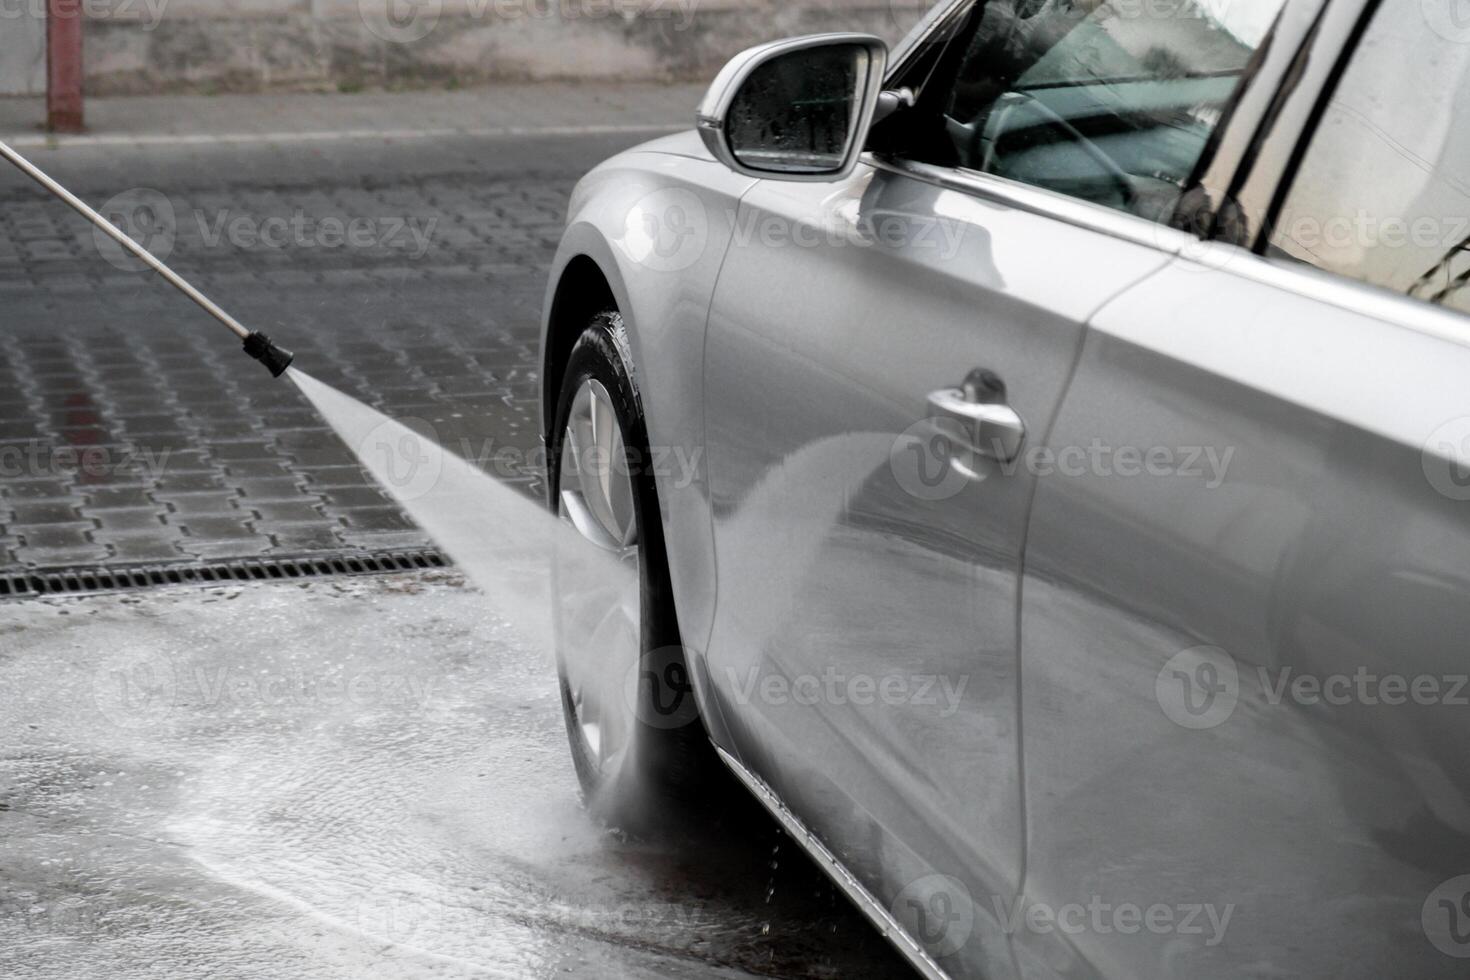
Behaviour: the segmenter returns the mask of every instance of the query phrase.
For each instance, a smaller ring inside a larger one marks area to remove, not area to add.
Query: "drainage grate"
[[[435,548],[391,551],[330,553],[304,556],[217,560],[181,563],[107,566],[87,568],[40,569],[19,573],[0,573],[0,600],[7,599],[141,590],[179,585],[201,585],[251,581],[285,581],[313,578],[394,573],[448,567],[452,562]]]

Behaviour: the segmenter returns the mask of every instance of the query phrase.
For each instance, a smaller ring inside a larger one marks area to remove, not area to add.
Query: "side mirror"
[[[735,57],[717,76],[699,109],[698,129],[710,152],[730,169],[749,176],[794,180],[836,180],[851,174],[861,152],[879,100],[887,59],[887,45],[871,35],[838,33],[808,36],[756,46]]]

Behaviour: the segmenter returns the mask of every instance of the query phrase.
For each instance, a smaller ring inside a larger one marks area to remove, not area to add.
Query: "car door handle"
[[[942,389],[929,394],[928,407],[933,416],[957,425],[971,451],[978,455],[1004,462],[1011,462],[1019,455],[1025,438],[1025,425],[1021,418],[1005,401],[1005,386],[996,375],[988,371],[977,370],[971,373],[961,387]]]

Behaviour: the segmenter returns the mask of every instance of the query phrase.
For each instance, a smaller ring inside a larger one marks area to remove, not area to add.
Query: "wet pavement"
[[[659,841],[633,842],[600,829],[581,809],[567,756],[552,670],[452,572],[32,601],[0,609],[0,976],[10,978],[399,977],[891,977],[904,972],[882,941],[752,803],[732,793],[686,815]]]

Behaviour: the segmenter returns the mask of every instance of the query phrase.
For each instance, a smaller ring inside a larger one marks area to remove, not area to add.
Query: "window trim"
[[[995,175],[959,168],[946,167],[902,158],[865,153],[861,161],[877,169],[913,178],[935,186],[953,190],[1124,241],[1142,245],[1173,255],[1202,244],[1196,236],[1154,221],[1078,198]]]
[[[951,20],[959,16],[959,12],[980,0],[952,0],[947,4],[936,4],[905,38],[900,41],[890,53],[890,58],[884,81],[888,87],[897,77],[910,69],[913,61],[928,40],[942,29],[948,27]]]

